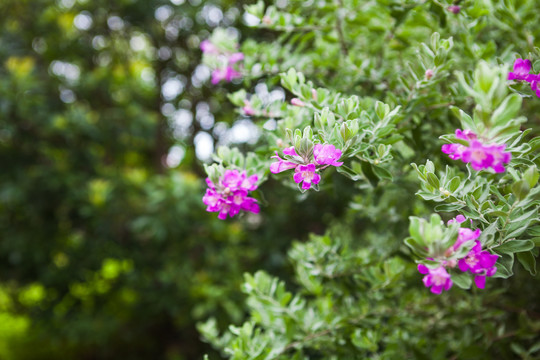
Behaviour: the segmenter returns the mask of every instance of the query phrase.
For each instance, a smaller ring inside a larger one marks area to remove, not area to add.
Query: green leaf
[[[352,169],[351,168],[346,166],[347,165],[343,165],[336,168],[337,172],[342,174],[354,181],[358,181],[358,180],[362,179],[362,175],[356,172]]]
[[[507,278],[513,275],[513,269],[514,258],[513,254],[503,254],[496,264],[497,270],[493,277],[498,278]]]
[[[363,161],[361,163],[361,168],[364,175],[369,181],[373,187],[376,187],[378,183],[379,179],[375,174],[373,170],[373,166],[370,163]],[[340,168],[339,166],[338,169]]]
[[[476,132],[476,126],[472,118],[462,110],[456,107],[451,106],[451,109],[454,114],[461,122],[463,129],[468,129],[472,130]]]
[[[440,185],[439,179],[438,178],[434,173],[428,172],[427,175],[427,179],[428,183],[436,189],[439,189]]]
[[[509,254],[528,251],[534,248],[534,243],[529,240],[513,240],[505,243],[497,247],[493,248],[494,251],[500,254]]]
[[[536,260],[534,256],[531,251],[526,251],[528,252],[521,252],[517,254],[518,261],[522,264],[522,265],[531,275],[535,276],[537,272],[536,269]]]
[[[437,205],[434,209],[435,211],[440,212],[449,212],[457,210],[462,209],[465,205],[457,203],[452,203],[454,204],[443,204]]]
[[[372,166],[373,172],[381,179],[386,179],[392,181],[393,179],[392,175],[387,169],[377,166]]]
[[[493,112],[491,119],[491,123],[496,126],[506,124],[510,120],[516,117],[521,107],[522,101],[522,97],[517,94],[511,94],[505,98],[501,105]]]
[[[530,166],[523,175],[523,179],[527,182],[530,188],[532,188],[538,183],[539,175],[538,171],[536,166]]]
[[[452,276],[452,281],[459,287],[463,289],[468,289],[471,287],[472,283],[472,279],[470,275],[471,274],[461,272],[459,273],[453,273]]]
[[[516,182],[512,185],[512,192],[516,197],[518,200],[522,200],[526,197],[530,190],[529,184],[525,181],[521,180]]]
[[[420,257],[424,257],[427,256],[427,252],[425,249],[425,244],[422,240],[422,244],[415,239],[411,237],[405,239],[405,243],[414,253]]]

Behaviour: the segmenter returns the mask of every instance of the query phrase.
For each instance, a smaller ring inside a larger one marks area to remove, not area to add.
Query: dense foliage
[[[222,125],[232,124],[237,117],[225,94],[205,84],[199,44],[214,26],[242,26],[238,2],[100,1],[0,1],[0,156],[3,165],[0,180],[0,359],[44,359],[147,358],[193,359],[212,349],[200,341],[194,323],[211,315],[228,322],[243,320],[240,287],[243,272],[261,268],[281,272],[287,246],[292,238],[322,225],[309,213],[288,217],[278,216],[273,223],[259,220],[246,230],[237,223],[217,223],[204,210],[202,168],[196,158],[193,144],[198,134],[216,117]],[[290,223],[303,223],[299,230],[289,234]]]
[[[3,166],[0,181],[0,359],[196,359],[201,357],[244,359],[479,359],[536,358],[540,356],[540,296],[536,266],[540,236],[538,168],[540,89],[539,13],[534,0],[429,1],[419,0],[241,2],[184,0],[5,0],[0,2],[0,152]]]
[[[306,197],[346,187],[348,203],[346,215],[334,221],[323,235],[312,235],[308,241],[294,244],[288,254],[295,271],[293,285],[263,271],[245,275],[244,289],[251,318],[221,334],[213,318],[198,327],[206,339],[232,359],[475,358],[537,358],[540,348],[539,296],[536,265],[539,241],[538,126],[540,51],[534,45],[540,35],[535,23],[539,17],[533,1],[426,2],[422,1],[342,1],[328,2],[290,2],[267,6],[262,2],[246,7],[255,28],[274,31],[276,38],[263,42],[247,39],[238,47],[245,56],[240,71],[236,62],[211,62],[232,46],[217,30],[209,41],[218,51],[203,49],[206,62],[216,74],[229,72],[233,81],[242,70],[246,87],[230,96],[231,101],[260,125],[262,134],[253,152],[242,153],[230,147],[219,148],[215,156],[216,164],[207,167],[210,187],[203,199],[209,212],[219,212],[219,219],[245,212],[263,214],[275,204],[269,203],[259,209],[231,179],[231,171],[243,171],[251,181],[249,190],[264,189],[269,175]],[[249,85],[255,79],[263,79],[271,87],[280,84],[289,92],[287,100],[269,101],[258,96]],[[345,183],[336,181],[340,175],[351,180]],[[306,207],[298,201],[298,212]]]

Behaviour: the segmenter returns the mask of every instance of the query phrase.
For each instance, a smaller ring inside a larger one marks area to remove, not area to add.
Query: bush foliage
[[[1,359],[161,359],[229,358],[234,359],[532,359],[540,357],[540,295],[536,265],[540,240],[538,167],[540,84],[539,15],[535,0],[476,1],[354,0],[253,2],[157,0],[145,1],[5,0],[0,3],[0,156],[4,166],[0,178],[0,353]],[[234,171],[244,172],[254,183],[238,182]]]
[[[245,7],[255,27],[274,36],[263,42],[247,39],[239,47],[244,54],[244,89],[229,95],[232,102],[261,127],[262,135],[254,148],[243,156],[231,147],[218,148],[215,164],[207,168],[208,177],[215,185],[227,169],[239,169],[258,176],[262,191],[269,176],[309,198],[317,190],[324,194],[346,186],[347,211],[321,234],[310,236],[307,242],[294,243],[288,255],[294,269],[294,278],[286,282],[263,271],[245,275],[243,289],[250,315],[245,322],[220,332],[213,318],[198,327],[206,339],[231,359],[476,358],[534,358],[540,351],[537,284],[536,258],[538,254],[538,155],[536,83],[540,51],[534,45],[538,34],[533,22],[538,16],[532,2],[501,2],[347,1],[329,2],[292,2],[267,6],[262,2]],[[251,82],[263,80],[271,88],[280,85],[287,90],[287,100],[268,101],[252,91]],[[234,216],[235,203],[224,196],[215,207],[207,191],[208,211],[227,211]],[[221,49],[226,47],[218,30],[210,41]],[[319,157],[325,146],[333,163]],[[350,181],[336,181],[342,175]],[[300,200],[297,212],[305,207]]]

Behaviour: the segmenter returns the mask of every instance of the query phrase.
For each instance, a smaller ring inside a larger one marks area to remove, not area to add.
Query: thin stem
[[[339,15],[340,9],[344,9],[344,5],[342,0],[337,0],[338,5],[338,9],[336,15],[336,28],[338,35],[341,47],[341,49],[342,53],[346,56],[348,56],[348,50],[343,32],[343,28],[342,20],[340,14]]]

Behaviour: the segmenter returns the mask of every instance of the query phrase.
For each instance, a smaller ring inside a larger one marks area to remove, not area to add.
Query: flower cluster
[[[508,76],[508,80],[526,81],[530,83],[531,89],[535,92],[536,96],[540,98],[540,74],[532,74],[530,73],[532,65],[530,59],[521,59],[519,58],[515,60],[513,67],[513,71],[509,72]]]
[[[506,145],[487,145],[480,141],[475,133],[470,130],[464,130],[456,129],[455,134],[456,138],[469,142],[468,146],[457,143],[447,144],[443,145],[441,149],[443,153],[448,154],[451,159],[456,160],[460,159],[465,163],[471,163],[472,168],[478,171],[491,168],[497,173],[505,172],[504,164],[509,163],[511,159],[511,152],[505,152]]]
[[[458,265],[459,269],[464,272],[469,271],[476,275],[474,280],[477,287],[483,289],[485,286],[486,277],[490,277],[494,275],[497,269],[494,265],[500,255],[491,254],[487,251],[482,251],[482,246],[480,241],[476,240],[475,245],[467,255],[465,258],[459,260]]]
[[[420,273],[424,275],[423,282],[426,287],[429,287],[432,293],[439,294],[444,290],[449,290],[453,284],[451,277],[446,268],[453,268],[457,266],[463,272],[469,271],[475,275],[475,283],[478,288],[484,289],[486,277],[490,277],[494,275],[497,269],[495,264],[499,256],[482,250],[482,246],[479,240],[477,240],[481,233],[479,229],[473,230],[466,228],[460,228],[456,242],[445,252],[445,256],[450,256],[464,244],[471,241],[475,241],[474,247],[469,251],[467,255],[456,262],[456,259],[446,260],[438,260],[439,266],[432,268],[420,263],[417,268]],[[465,221],[464,215],[459,215],[456,219],[450,220],[448,224],[455,222],[461,223]],[[434,261],[433,257],[427,259]]]
[[[304,190],[310,189],[312,185],[319,184],[321,177],[317,171],[325,168],[329,166],[333,166],[338,167],[344,164],[338,161],[342,154],[341,150],[330,144],[316,144],[313,149],[312,158],[299,156],[296,152],[294,147],[290,147],[283,150],[286,159],[280,158],[277,152],[273,158],[278,160],[270,165],[270,171],[275,174],[291,169],[295,169],[295,173],[293,179],[298,184],[302,183],[301,188]]]
[[[208,185],[208,189],[203,197],[203,202],[207,207],[207,212],[219,212],[218,218],[224,220],[228,216],[233,217],[242,210],[254,213],[259,213],[260,209],[256,199],[249,197],[247,192],[257,190],[258,175],[247,176],[246,171],[240,172],[237,170],[226,170],[220,178],[218,183],[214,184],[209,178],[205,179]]]
[[[204,54],[216,56],[220,61],[221,66],[213,70],[211,82],[215,85],[216,84],[223,80],[229,82],[234,79],[242,77],[242,75],[238,70],[238,63],[244,59],[244,54],[240,52],[231,53],[222,51],[209,40],[203,40],[200,45],[201,50]]]

